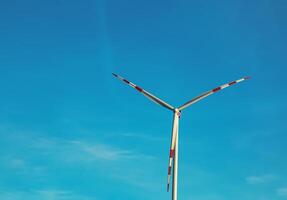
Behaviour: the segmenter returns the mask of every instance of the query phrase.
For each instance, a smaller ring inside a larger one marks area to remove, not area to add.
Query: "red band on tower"
[[[171,149],[170,152],[170,157],[171,159],[174,155],[174,150]]]
[[[171,173],[171,167],[169,165],[168,170],[168,175],[172,174]]]

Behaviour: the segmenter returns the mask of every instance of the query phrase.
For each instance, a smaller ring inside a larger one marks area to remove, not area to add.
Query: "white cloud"
[[[118,135],[129,138],[133,138],[139,140],[157,141],[162,141],[163,139],[164,138],[160,138],[153,135],[142,134],[138,133],[122,133]]]
[[[85,200],[95,200],[97,199],[93,198],[75,193],[71,191],[61,190],[49,189],[45,189],[43,190],[23,191],[1,191],[0,189],[0,199],[7,200],[27,200],[25,199],[34,200],[80,200],[78,199]]]
[[[11,160],[10,158],[8,165],[13,168],[22,168],[26,167],[26,164],[24,160],[22,159],[16,158],[12,158]]]
[[[140,153],[133,150],[116,147],[115,146],[102,143],[96,143],[88,142],[81,140],[66,141],[60,140],[55,140],[54,145],[51,141],[51,148],[45,147],[45,152],[51,156],[49,157],[59,158],[63,161],[81,162],[85,161],[90,162],[119,162],[122,160],[137,160],[135,159],[150,160],[155,158],[150,155]]]
[[[277,189],[277,195],[282,197],[286,197],[287,199],[287,187],[283,188],[281,188]]]
[[[158,165],[158,162],[154,162],[156,158],[154,156],[139,152],[135,150],[118,146],[114,143],[110,144],[101,142],[97,140],[73,139],[75,140],[54,137],[45,135],[46,134],[24,132],[25,134],[16,131],[11,134],[7,134],[7,138],[5,135],[5,141],[8,145],[4,147],[9,151],[10,144],[18,144],[14,151],[15,153],[8,154],[4,157],[0,157],[0,168],[2,163],[6,170],[17,170],[17,173],[20,173],[34,180],[45,182],[47,176],[53,176],[54,169],[61,169],[65,166],[68,165],[76,169],[80,167],[86,170],[97,170],[94,176],[103,173],[107,174],[107,180],[112,179],[120,180],[124,183],[138,187],[143,187],[143,183],[149,183],[154,181],[153,172],[154,174],[155,165]],[[50,191],[35,191],[32,193],[22,195],[30,195],[32,198],[24,198],[27,199],[45,199],[43,198],[34,198],[31,195],[39,197],[39,195],[53,196],[54,195],[63,196],[68,194]],[[0,194],[0,199],[11,200],[9,199],[18,200],[21,195],[18,192],[16,197],[13,193],[5,192]],[[121,172],[125,170],[125,175]],[[142,170],[144,166],[146,170]]]
[[[78,150],[88,154],[95,159],[101,160],[112,161],[118,160],[121,159],[126,159],[133,158],[137,156],[137,153],[134,152],[130,150],[121,149],[113,147],[109,145],[101,144],[91,144],[81,141],[70,141],[72,142],[68,142],[72,145],[74,145],[74,148],[78,148]]]
[[[250,176],[246,178],[246,180],[248,184],[262,184],[271,182],[277,179],[277,176],[269,174],[265,174],[267,175],[255,176]]]
[[[121,148],[111,145],[103,143],[95,142],[89,142],[82,140],[66,140],[58,138],[44,137],[34,137],[32,138],[26,137],[26,144],[31,149],[37,154],[43,154],[51,159],[55,159],[59,158],[63,161],[99,161],[103,162],[104,161],[118,161],[122,159],[129,160],[140,158],[149,160],[154,158],[153,156],[140,153],[130,149]],[[18,165],[24,164],[23,161],[15,159],[13,162],[15,166]]]

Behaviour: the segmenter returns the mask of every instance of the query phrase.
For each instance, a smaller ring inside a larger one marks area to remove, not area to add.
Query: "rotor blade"
[[[173,122],[172,135],[170,151],[169,157],[168,174],[167,187],[167,191],[169,191],[170,182],[172,167],[174,157],[176,141],[177,136],[178,132],[178,124],[181,112],[177,110],[175,110],[174,118]]]
[[[250,77],[243,77],[243,78],[230,82],[219,87],[213,89],[198,96],[187,102],[178,108],[180,110],[182,110],[191,105],[212,94],[219,91],[232,85],[248,79],[250,79]]]
[[[112,73],[115,77],[119,79],[125,83],[129,85],[148,98],[154,102],[168,109],[173,110],[175,109],[170,105],[157,97],[146,91],[140,87],[131,82],[116,74]]]

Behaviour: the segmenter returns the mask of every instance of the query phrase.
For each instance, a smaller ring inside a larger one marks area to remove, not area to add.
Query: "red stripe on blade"
[[[222,87],[218,87],[214,89],[211,91],[215,92],[219,91],[221,88]]]
[[[135,86],[135,89],[139,91],[140,92],[144,91],[143,90],[143,89],[137,86]]]
[[[124,82],[128,84],[130,83],[128,80],[124,79],[123,80]]]
[[[232,85],[236,83],[236,81],[235,81],[228,83],[228,85]]]

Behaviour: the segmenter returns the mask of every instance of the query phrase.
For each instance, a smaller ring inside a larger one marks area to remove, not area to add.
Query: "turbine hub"
[[[181,111],[180,110],[176,108],[175,111],[175,112],[180,119],[181,113]]]

